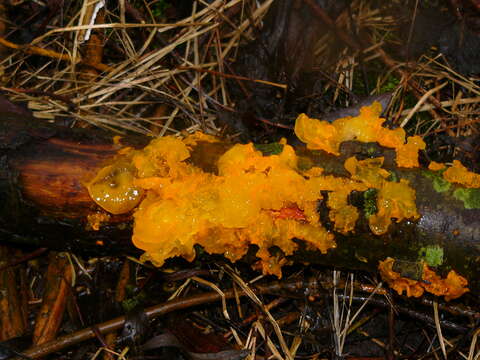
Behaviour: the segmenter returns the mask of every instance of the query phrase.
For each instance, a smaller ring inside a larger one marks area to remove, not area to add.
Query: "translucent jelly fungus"
[[[107,211],[113,214],[121,214],[129,211],[139,204],[143,193],[142,189],[132,184],[135,176],[136,170],[131,164],[126,161],[118,161],[113,164],[105,167],[98,172],[94,179],[90,181],[87,185],[88,190],[93,200],[100,206]]]
[[[379,117],[382,111],[382,107],[379,102],[375,102],[370,106],[361,107],[359,116],[341,118],[336,120],[331,123],[311,118],[304,114],[300,114],[297,119],[295,125],[295,133],[299,139],[305,143],[309,149],[316,150],[323,150],[331,154],[339,155],[340,144],[345,141],[354,140],[362,142],[376,142],[383,146],[396,149],[396,162],[399,167],[403,167],[410,168],[419,166],[418,159],[418,151],[425,149],[426,146],[423,140],[418,136],[414,136],[406,138],[406,132],[401,128],[397,128],[393,130],[383,127],[384,119]]]
[[[409,186],[408,180],[402,179],[399,182],[387,181],[390,173],[386,170],[381,168],[383,164],[383,157],[361,160],[351,157],[346,160],[344,165],[345,169],[351,173],[352,179],[359,180],[371,189],[377,189],[377,199],[376,204],[377,212],[369,216],[369,225],[372,232],[377,235],[385,234],[388,230],[393,218],[398,222],[407,219],[416,219],[420,216],[417,211],[415,201],[416,197],[415,190]]]
[[[391,219],[394,218],[399,222],[405,219],[416,219],[420,217],[417,211],[415,201],[415,190],[409,186],[408,180],[400,179],[400,182],[384,182],[377,195],[377,206],[378,212],[369,217],[369,225],[371,230],[374,234],[379,235],[386,233],[392,221]]]
[[[431,161],[429,164],[428,169],[432,171],[440,171],[446,169],[446,165],[442,163],[434,162],[436,161]]]
[[[443,174],[444,179],[448,181],[453,183],[457,183],[464,186],[468,188],[480,188],[480,175],[469,171],[461,162],[457,160],[453,160],[453,165],[446,170]]]
[[[133,243],[146,252],[144,257],[160,267],[166,259],[177,256],[192,260],[195,256],[194,245],[201,245],[208,253],[221,253],[233,261],[240,259],[252,244],[258,246],[259,266],[264,273],[281,275],[280,268],[286,259],[270,253],[269,249],[275,246],[281,249],[285,255],[291,255],[299,245],[292,239],[303,240],[308,248],[324,252],[335,247],[334,235],[323,227],[319,220],[317,206],[322,190],[329,194],[326,203],[335,231],[345,234],[354,231],[359,215],[358,209],[349,203],[349,195],[354,191],[364,192],[372,188],[378,189],[376,212],[369,217],[371,230],[378,235],[386,233],[392,219],[416,218],[415,194],[406,181],[394,182],[387,181],[388,171],[382,169],[383,158],[360,160],[353,158],[347,160],[345,166],[352,177],[338,177],[323,174],[322,168],[312,167],[304,171],[299,169],[297,156],[293,148],[282,141],[278,154],[265,156],[251,144],[235,144],[217,158],[214,171],[207,172],[195,165],[191,153],[198,143],[216,143],[219,139],[200,133],[181,139],[171,136],[155,139],[142,150],[122,149],[113,164],[101,169],[87,187],[93,200],[109,213],[118,214],[134,210]]]
[[[122,154],[114,164],[102,169],[88,187],[94,201],[107,211],[117,213],[131,210],[133,204],[122,198],[127,202],[120,207],[120,199],[114,206],[104,199],[121,198],[110,193],[107,180],[122,173],[126,180],[122,184],[123,192],[131,193],[135,189],[144,195],[134,214],[133,243],[147,252],[144,257],[160,267],[167,258],[178,256],[191,260],[195,257],[194,245],[199,243],[207,252],[223,254],[234,262],[245,254],[250,244],[257,244],[260,266],[264,272],[281,276],[279,264],[285,261],[270,254],[269,249],[275,245],[289,256],[298,247],[293,238],[303,240],[309,248],[318,250],[324,253],[335,246],[333,235],[320,224],[316,208],[317,201],[321,198],[319,189],[324,188],[333,191],[348,187],[352,189],[365,189],[363,185],[349,179],[321,175],[321,168],[310,169],[308,177],[297,169],[297,157],[292,147],[283,142],[283,149],[278,155],[264,156],[251,144],[233,146],[218,159],[216,173],[205,172],[189,162],[191,148],[200,141],[215,142],[214,138],[199,133],[182,140],[171,136],[154,140],[142,150],[131,150]],[[129,169],[117,173],[113,169]]]
[[[384,159],[380,157],[362,160],[352,157],[345,161],[344,166],[349,175],[340,177],[326,174],[323,169],[297,156],[293,148],[283,140],[272,148],[271,155],[265,155],[252,144],[236,144],[229,148],[217,138],[199,133],[182,138],[168,136],[156,139],[142,150],[127,148],[120,150],[114,162],[105,167],[86,185],[93,200],[106,211],[113,214],[133,212],[134,224],[132,240],[136,246],[146,252],[142,257],[160,267],[167,258],[179,256],[192,261],[195,257],[195,245],[201,245],[206,252],[221,254],[233,261],[240,259],[252,245],[256,245],[259,261],[254,265],[266,274],[281,276],[281,267],[289,261],[285,256],[292,255],[301,240],[308,249],[324,253],[336,247],[334,233],[348,234],[354,232],[360,215],[358,208],[350,203],[353,191],[363,193],[364,202],[363,215],[367,218],[371,232],[376,235],[386,234],[393,221],[399,222],[405,219],[419,219],[415,191],[405,179],[392,179],[392,173],[383,168]],[[310,118],[303,114],[298,117],[295,127],[296,134],[311,149],[321,150],[338,155],[341,142],[346,141],[377,142],[384,147],[395,148],[397,165],[401,167],[418,167],[418,151],[425,148],[423,140],[416,136],[406,138],[404,129],[391,130],[383,127],[384,119],[380,118],[381,104],[361,108],[359,116],[338,119],[331,123]],[[378,266],[383,277],[399,293],[405,292],[410,296],[420,296],[426,291],[453,299],[468,291],[467,280],[452,270],[444,280],[424,264],[422,281],[408,279],[393,271],[393,259],[387,259]],[[447,181],[470,187],[480,188],[480,175],[469,172],[461,163],[455,161],[451,167],[431,162],[430,170]],[[322,226],[317,209],[320,199],[328,209],[328,220],[333,226],[330,232]],[[98,228],[105,218],[91,217],[92,228]],[[205,144],[218,144],[215,154],[205,151]],[[329,198],[323,199],[321,192],[326,192]],[[281,252],[271,252],[274,247],[280,248]]]
[[[390,257],[379,263],[379,268],[382,279],[400,295],[405,292],[407,296],[420,297],[426,291],[438,296],[445,296],[446,301],[458,298],[470,290],[467,287],[468,281],[463,277],[451,269],[446,278],[442,278],[439,276],[424,263],[423,266],[423,272],[421,280],[415,280],[403,277],[398,273],[393,270],[394,259]]]

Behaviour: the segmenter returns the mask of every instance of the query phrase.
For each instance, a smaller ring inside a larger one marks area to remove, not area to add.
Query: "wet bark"
[[[130,245],[131,229],[131,219],[129,215],[113,216],[98,232],[87,227],[86,215],[99,209],[91,200],[83,184],[104,164],[115,155],[119,147],[113,144],[112,136],[99,130],[72,129],[50,126],[33,126],[36,122],[28,117],[4,116],[0,121],[1,158],[0,163],[0,201],[3,205],[0,214],[0,241],[63,249],[97,255],[125,252],[134,253],[138,252]],[[387,234],[379,236],[373,235],[368,226],[364,194],[352,194],[350,201],[360,209],[361,215],[354,232],[348,236],[336,233],[337,248],[324,255],[301,248],[293,257],[294,260],[351,269],[376,270],[379,262],[389,256],[397,259],[401,273],[415,278],[419,263],[425,259],[430,248],[442,252],[443,261],[434,270],[445,275],[451,268],[468,279],[470,289],[475,292],[480,291],[480,280],[477,275],[480,271],[480,208],[466,209],[464,203],[453,195],[456,188],[453,184],[448,191],[440,192],[435,187],[435,179],[430,172],[421,169],[403,170],[394,168],[392,152],[376,149],[386,157],[385,165],[395,177],[408,179],[416,191],[417,210],[422,215],[418,220],[392,223]],[[348,175],[342,165],[345,157],[353,155],[364,156],[364,146],[349,142],[343,146],[343,159],[320,152],[311,152],[299,146],[296,151],[304,160],[324,168],[326,172],[340,176]],[[198,149],[194,149],[191,161],[204,169],[211,170],[223,147],[230,144],[222,144],[214,149],[208,149],[209,145],[201,144]],[[149,139],[130,136],[124,138],[123,143],[142,147]],[[328,211],[324,202],[320,202],[319,209],[323,225],[329,229]],[[369,155],[373,146],[369,145]]]
[[[22,276],[22,269],[15,267],[13,268],[7,268],[0,270],[0,342],[24,335],[28,327],[27,308],[25,300],[20,289],[18,289],[17,284]],[[13,252],[5,246],[0,246],[0,267],[4,267],[13,255]]]
[[[19,114],[12,112],[1,115],[0,123],[0,242],[40,246],[89,254],[106,255],[115,249],[133,251],[129,243],[130,233],[130,220],[128,216],[112,216],[110,222],[100,231],[87,231],[86,215],[99,209],[92,202],[84,185],[97,169],[114,156],[120,145],[114,145],[112,134],[98,129],[94,130],[74,129],[42,123],[27,114]],[[148,143],[148,139],[131,136],[124,143],[129,146],[140,147]]]

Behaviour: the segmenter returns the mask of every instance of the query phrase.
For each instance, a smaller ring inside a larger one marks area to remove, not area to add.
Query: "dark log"
[[[0,240],[46,247],[60,248],[99,255],[122,251],[135,252],[129,242],[131,234],[131,220],[128,215],[113,216],[98,232],[87,228],[86,214],[99,209],[89,197],[84,184],[102,165],[115,155],[118,148],[113,142],[111,134],[98,130],[85,130],[33,124],[39,123],[35,119],[6,114],[0,121],[0,137],[2,141],[0,169],[0,200],[3,205],[0,220]],[[379,261],[389,257],[397,259],[401,270],[406,273],[411,265],[419,264],[425,256],[425,249],[435,246],[443,251],[443,263],[434,269],[444,276],[451,268],[468,279],[470,289],[474,292],[480,291],[480,280],[478,276],[480,268],[480,207],[477,203],[472,210],[465,208],[465,204],[453,196],[454,186],[444,192],[435,191],[435,180],[428,171],[420,169],[411,170],[395,169],[390,152],[381,150],[386,157],[385,166],[398,177],[408,179],[416,191],[416,205],[421,216],[418,220],[393,223],[386,234],[379,236],[373,235],[369,229],[367,219],[363,214],[358,222],[352,236],[335,233],[338,248],[330,250],[324,255],[301,248],[292,258],[297,261],[336,266],[343,268],[376,271]],[[348,175],[343,167],[344,158],[353,154],[362,154],[363,146],[353,143],[345,143],[342,159],[322,152],[312,152],[298,146],[297,152],[323,168],[326,172],[340,176]],[[191,161],[205,169],[211,168],[219,149],[213,149],[207,159],[201,155],[206,149],[195,149]],[[142,147],[149,139],[127,136],[123,143]],[[351,201],[360,208],[364,208],[364,203],[353,196]],[[328,220],[324,215],[321,222],[328,228]],[[320,213],[325,212],[325,204],[319,204]],[[221,143],[220,147],[229,146]]]
[[[129,239],[131,235],[129,218],[125,216],[112,216],[111,221],[100,231],[87,231],[86,215],[98,208],[92,202],[84,185],[85,181],[94,174],[96,170],[115,155],[120,146],[113,144],[113,135],[101,130],[72,129],[43,123],[27,114],[10,112],[1,115],[0,124],[0,205],[0,241],[37,246],[44,246],[60,250],[81,251],[87,254],[106,255],[111,253],[114,249],[132,251]],[[127,145],[140,147],[148,143],[148,139],[130,136]],[[94,245],[103,242],[104,246]]]

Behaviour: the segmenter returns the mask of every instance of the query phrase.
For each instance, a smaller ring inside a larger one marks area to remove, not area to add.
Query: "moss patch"
[[[434,267],[442,265],[444,252],[442,247],[435,245],[432,246],[422,247],[419,252],[419,254],[420,258],[424,260],[429,266]]]
[[[451,183],[446,180],[442,177],[442,171],[436,172],[425,170],[426,171],[422,171],[422,175],[432,180],[432,184],[435,191],[440,193],[445,192],[449,190],[451,186]]]
[[[264,156],[277,155],[281,153],[282,153],[284,145],[279,143],[269,143],[267,144],[256,144],[254,145],[256,149],[260,151]]]
[[[387,179],[387,181],[394,182],[398,182],[399,180],[399,178],[397,174],[393,171],[389,170],[389,175]]]
[[[470,189],[464,188],[458,188],[453,192],[453,196],[457,199],[463,201],[465,209],[480,209],[480,189],[474,188]]]
[[[377,208],[376,204],[377,200],[377,189],[371,188],[364,192],[363,196],[364,198],[364,213],[366,218],[368,218],[372,215],[373,215],[377,212]]]

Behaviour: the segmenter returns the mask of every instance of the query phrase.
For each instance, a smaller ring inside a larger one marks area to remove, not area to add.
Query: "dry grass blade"
[[[474,333],[472,337],[472,341],[471,342],[469,351],[468,360],[475,360],[479,358],[480,356],[480,351],[477,351],[477,353],[475,353],[476,345],[478,336],[480,332],[480,328],[478,328]]]
[[[265,329],[261,323],[262,322],[256,321],[254,324],[254,328],[261,336],[263,338],[272,354],[272,358],[278,360],[283,360],[284,358],[279,352],[271,339],[267,334]],[[289,358],[292,359],[294,358]]]
[[[89,359],[94,360],[105,354],[105,353],[114,356],[109,358],[120,360],[128,360],[128,356],[127,358],[126,356],[130,349],[128,347],[124,348],[121,352],[116,352],[109,349],[105,347],[100,347],[96,352],[96,353]]]
[[[222,308],[224,316],[227,320],[230,320],[230,315],[229,315],[226,303],[226,298],[224,293],[218,286],[213,283],[198,277],[195,276],[191,278],[192,280],[207,286],[211,288],[219,294],[221,298]],[[234,337],[238,345],[242,346],[243,348],[243,343],[240,338],[237,332],[234,328],[231,327],[230,330]]]
[[[11,77],[5,88],[46,90],[70,99],[76,106],[75,110],[53,101],[43,101],[37,116],[48,119],[69,118],[121,132],[128,131],[157,136],[176,134],[183,130],[191,131],[202,130],[213,135],[220,132],[215,117],[218,108],[233,109],[227,85],[230,77],[242,78],[228,73],[225,63],[235,61],[241,41],[254,39],[253,28],[258,28],[272,1],[250,2],[246,0],[212,1],[197,0],[193,3],[196,8],[188,17],[170,23],[156,19],[148,9],[146,17],[137,23],[126,23],[126,6],[122,0],[115,9],[107,2],[105,23],[88,23],[79,21],[85,16],[86,6],[97,2],[83,2],[71,16],[73,20],[64,26],[57,27],[36,38],[27,46],[53,49],[69,62],[53,60],[34,70],[27,66],[30,56],[21,50],[15,52],[1,63]],[[477,82],[454,71],[438,56],[434,58],[422,57],[413,70],[406,63],[389,59],[390,63],[376,75],[377,83],[374,92],[382,92],[389,82],[396,81],[395,96],[389,115],[404,126],[414,128],[417,133],[429,134],[438,129],[446,129],[451,134],[459,135],[468,134],[475,124],[474,114],[479,112],[480,90]],[[359,93],[358,81],[367,66],[377,67],[398,20],[366,1],[358,0],[349,5],[351,10],[342,12],[335,21],[335,27],[346,34],[352,33],[351,25],[360,33],[369,34],[372,41],[362,49],[342,47],[332,32],[326,33],[317,43],[315,50],[315,68],[336,74],[325,84],[325,93],[334,86],[334,98],[345,107],[351,99],[343,94]],[[81,62],[82,38],[88,30],[106,34],[106,45],[116,42],[118,55],[113,63],[97,64],[104,73],[96,81],[86,82],[78,77]],[[423,91],[415,104],[405,104],[405,98],[414,91],[408,85],[414,80]],[[432,103],[432,95],[438,95],[440,82],[451,89],[452,99],[441,98]],[[167,111],[161,119],[152,115],[152,110],[159,102],[165,104]],[[422,116],[412,125],[412,118],[421,111],[436,112],[434,118],[426,121]],[[264,79],[244,79],[273,86],[286,86]],[[26,94],[17,92],[16,100],[26,100]],[[399,79],[395,73],[398,69],[405,75]],[[137,36],[143,36],[145,41],[135,43]],[[73,36],[73,42],[64,41]]]
[[[446,108],[451,107],[455,105],[459,105],[472,104],[480,103],[480,97],[475,97],[471,98],[465,98],[457,100],[457,99],[453,100],[449,100],[440,102],[442,106],[442,108]],[[417,112],[427,111],[433,109],[434,107],[433,105],[429,104],[425,104],[423,105],[417,109]],[[402,111],[401,115],[404,116],[409,114],[413,109],[407,109]]]
[[[231,276],[235,283],[237,283],[240,287],[251,300],[264,312],[271,324],[273,328],[279,342],[282,350],[287,360],[293,360],[293,356],[283,336],[281,329],[279,325],[266,306],[255,293],[242,278],[235,273],[231,267],[225,265],[225,270],[228,275]]]
[[[354,278],[353,274],[349,274],[344,289],[343,300],[340,304],[339,296],[337,294],[337,284],[339,284],[341,272],[335,270],[333,273],[333,282],[334,286],[333,293],[333,307],[332,324],[334,331],[335,351],[337,356],[343,356],[343,351],[347,335],[349,334],[349,330],[356,319],[361,313],[370,300],[377,292],[381,287],[383,283],[378,283],[374,290],[370,293],[369,297],[365,300],[356,312],[351,317],[351,312],[354,289]],[[349,295],[346,296],[347,291],[349,291]]]
[[[434,300],[433,305],[434,313],[435,325],[437,332],[437,334],[440,345],[444,359],[447,359],[447,354],[446,350],[445,343],[442,333],[441,328],[438,311],[438,302]]]
[[[52,118],[71,118],[86,123],[107,128],[116,132],[129,131],[147,135],[162,135],[186,130],[192,132],[201,129],[206,132],[216,134],[219,130],[214,122],[216,107],[231,107],[226,80],[218,74],[225,74],[224,61],[232,61],[242,38],[251,40],[252,27],[261,21],[272,1],[270,0],[253,3],[251,18],[245,20],[243,10],[245,0],[216,0],[212,2],[194,1],[194,10],[190,16],[171,23],[157,23],[154,17],[143,19],[143,23],[126,23],[126,2],[120,1],[117,9],[113,9],[114,4],[105,3],[105,23],[92,23],[95,18],[94,14],[87,14],[87,10],[94,10],[94,3],[85,1],[70,18],[78,22],[55,28],[36,38],[27,47],[31,49],[43,48],[47,42],[52,44],[52,49],[61,47],[57,62],[51,62],[33,73],[28,65],[29,55],[19,49],[2,62],[4,70],[14,75],[4,87],[18,90],[33,88],[42,91],[48,91],[67,98],[77,106],[73,109],[61,103],[48,100],[43,102],[37,117]],[[88,31],[104,34],[106,39],[106,47],[114,41],[118,55],[115,62],[98,68],[105,73],[94,81],[84,81],[79,77],[82,51],[82,42]],[[159,101],[167,106],[167,113],[161,119],[151,116],[151,110]],[[16,95],[16,100],[25,100],[28,96],[20,91]],[[205,46],[205,39],[213,39],[212,46]],[[137,42],[139,36],[145,36],[145,42]],[[204,69],[207,73],[199,73],[198,69]],[[220,86],[213,85],[220,79]],[[66,41],[72,36],[74,41]]]
[[[411,110],[402,122],[401,121],[400,127],[405,127],[406,125],[413,116],[418,110],[425,102],[428,98],[436,92],[440,90],[447,85],[447,82],[445,82],[428,91],[420,98],[416,104]]]

